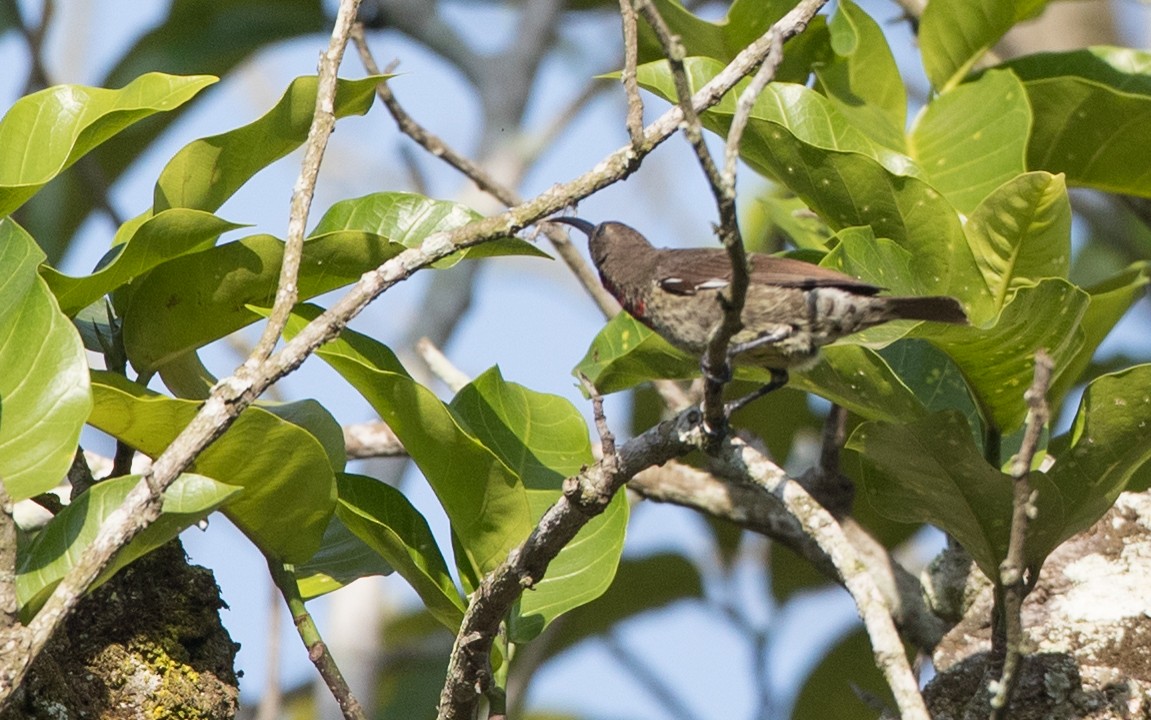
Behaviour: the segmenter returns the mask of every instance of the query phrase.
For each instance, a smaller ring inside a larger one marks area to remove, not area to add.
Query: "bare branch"
[[[993,632],[993,648],[988,667],[1002,666],[998,681],[992,683],[990,703],[992,720],[1005,717],[1012,690],[1016,683],[1024,636],[1021,612],[1024,598],[1037,579],[1039,568],[1030,568],[1031,578],[1025,578],[1024,553],[1028,523],[1036,514],[1035,496],[1029,481],[1032,466],[1044,430],[1050,419],[1050,412],[1046,397],[1053,375],[1053,360],[1046,351],[1041,350],[1035,355],[1033,383],[1024,396],[1029,409],[1023,441],[1012,465],[1013,490],[1013,510],[1007,556],[1000,566],[995,595],[997,603],[1001,600],[1003,606],[993,609],[994,619],[1002,621],[992,626],[1002,632]]]
[[[621,82],[625,89],[627,104],[626,124],[633,149],[642,150],[643,134],[643,114],[644,108],[637,81],[638,49],[638,33],[636,12],[631,0],[619,0],[624,42],[624,67],[621,77]]]
[[[349,425],[343,428],[347,455],[348,459],[362,459],[378,457],[407,457],[407,452],[400,441],[391,428],[381,421]]]
[[[298,299],[297,283],[308,216],[320,168],[327,144],[335,125],[335,112],[334,108],[338,71],[361,0],[341,0],[328,49],[321,56],[318,73],[316,103],[312,122],[306,142],[302,166],[292,194],[288,227],[280,275],[273,307],[263,333],[248,361],[257,364],[268,358],[279,339],[292,309]]]

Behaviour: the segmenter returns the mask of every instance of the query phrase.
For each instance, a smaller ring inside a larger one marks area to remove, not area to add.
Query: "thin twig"
[[[1050,412],[1046,397],[1053,374],[1053,360],[1046,351],[1040,350],[1035,356],[1033,382],[1024,397],[1029,409],[1023,441],[1012,465],[1013,491],[1013,511],[1007,556],[1000,566],[997,586],[1001,591],[995,593],[996,599],[1002,598],[1002,608],[992,609],[995,616],[1002,619],[1003,643],[996,643],[1003,648],[1002,672],[991,689],[991,720],[1005,718],[1011,694],[1017,681],[1017,671],[1023,648],[1024,636],[1021,613],[1023,600],[1036,578],[1025,578],[1024,555],[1028,523],[1035,517],[1036,509],[1035,497],[1029,481],[1032,466],[1044,429],[1050,420]],[[990,658],[989,667],[999,664],[998,658]],[[1038,574],[1038,568],[1029,568],[1033,575]]]
[[[643,114],[644,108],[637,81],[638,49],[638,33],[636,11],[631,0],[619,0],[624,42],[624,67],[620,78],[625,90],[627,105],[626,124],[633,149],[642,150],[643,132]]]
[[[334,107],[339,69],[353,24],[359,9],[360,0],[341,0],[328,48],[321,56],[319,64],[315,108],[305,147],[304,159],[290,200],[290,213],[281,269],[274,304],[262,335],[248,361],[255,364],[269,358],[298,299],[298,278],[308,217],[322,160],[335,124],[335,112]]]
[[[268,564],[273,581],[284,597],[300,637],[308,651],[309,658],[313,663],[339,706],[346,720],[369,720],[367,715],[347,684],[334,659],[329,652],[300,594],[295,573],[281,562],[269,557]]]
[[[122,547],[159,517],[162,493],[205,447],[222,435],[245,408],[273,383],[296,369],[311,353],[335,336],[376,297],[420,270],[456,252],[512,233],[630,175],[634,168],[636,156],[630,144],[601,159],[592,170],[573,180],[554,186],[538,196],[500,215],[484,218],[452,230],[432,233],[417,247],[407,249],[371,272],[365,274],[328,310],[304,327],[291,341],[260,365],[243,364],[233,375],[218,382],[193,419],[157,459],[117,509],[109,514],[96,536],[57,586],[39,613],[13,642],[28,651],[11,654],[16,660],[0,664],[0,711],[6,706],[30,665],[82,596]],[[762,38],[752,43],[695,95],[694,105],[698,111],[710,107],[766,56],[769,42]],[[645,148],[654,149],[675,131],[683,115],[678,108],[672,108],[645,129]],[[816,0],[805,0],[786,16],[782,27],[802,27],[823,3]]]

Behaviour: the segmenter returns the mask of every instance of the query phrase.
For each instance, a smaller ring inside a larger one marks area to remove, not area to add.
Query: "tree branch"
[[[993,608],[993,617],[1002,621],[1002,632],[993,634],[1002,638],[998,643],[993,636],[993,651],[988,667],[1002,666],[999,679],[991,685],[991,720],[1004,718],[1016,682],[1024,637],[1021,613],[1023,601],[1036,580],[1039,568],[1029,568],[1032,577],[1025,578],[1024,555],[1027,527],[1036,510],[1034,493],[1029,481],[1032,466],[1044,430],[1051,417],[1046,398],[1053,372],[1053,360],[1046,351],[1041,350],[1035,355],[1033,383],[1024,396],[1029,408],[1024,437],[1012,467],[1013,489],[1013,511],[1007,556],[1000,566],[995,596],[997,601],[1002,600],[1002,607]],[[1001,647],[1002,657],[994,657]]]
[[[298,299],[297,283],[308,216],[325,150],[336,121],[334,107],[339,68],[361,0],[341,0],[328,48],[321,56],[318,73],[316,102],[312,121],[306,143],[302,166],[292,194],[288,227],[281,268],[274,304],[261,337],[249,358],[248,363],[258,363],[268,358],[276,344]]]

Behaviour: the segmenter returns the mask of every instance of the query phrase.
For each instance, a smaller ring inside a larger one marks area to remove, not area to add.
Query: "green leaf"
[[[454,632],[461,624],[466,606],[452,579],[447,565],[424,518],[399,490],[370,477],[342,473],[338,478],[340,499],[336,515],[352,533],[381,557],[410,583],[434,617]]]
[[[965,0],[959,3],[937,0],[928,3],[920,18],[918,38],[925,71],[934,88],[943,90],[958,83],[977,61],[1018,21],[1037,14],[1050,0]]]
[[[1147,173],[1147,155],[1144,141],[1137,129],[1151,121],[1151,54],[1130,49],[1099,47],[1063,53],[1048,53],[1024,57],[1006,64],[1024,83],[1033,112],[1034,123],[1028,147],[1028,167],[1055,173],[1066,173],[1068,184],[1096,188],[1111,192],[1151,197],[1151,174]]]
[[[687,55],[709,57],[727,63],[791,9],[791,4],[780,0],[734,0],[724,18],[716,22],[707,21],[692,14],[682,3],[675,0],[655,0],[654,5],[672,33],[679,36]],[[640,63],[665,58],[663,49],[654,33],[641,17],[639,40],[639,53]]]
[[[194,210],[174,209],[161,212],[140,224],[125,242],[114,246],[95,273],[81,277],[69,277],[45,265],[41,273],[56,296],[63,312],[71,317],[102,297],[171,258],[212,247],[220,234],[242,226],[224,220],[209,213]]]
[[[997,310],[1001,309],[1018,289],[1034,285],[1046,278],[1066,278],[1070,267],[1071,208],[1063,178],[1043,172],[1022,174],[998,188],[979,205],[971,216],[966,228],[971,247]]]
[[[337,339],[322,346],[316,352],[361,393],[399,438],[435,492],[471,562],[484,573],[491,570],[506,558],[508,553],[535,527],[528,496],[515,471],[472,435],[432,391],[413,380],[389,349],[368,336],[345,329]],[[285,329],[290,338],[321,311],[315,306],[298,306]]]
[[[292,563],[305,561],[317,551],[336,502],[336,490],[331,458],[314,434],[256,405],[245,410],[223,436],[205,449],[193,465],[196,472],[229,484],[243,487],[245,491],[224,505],[223,511],[265,553]],[[196,415],[201,403],[164,397],[111,372],[92,371],[95,406],[88,422],[153,458],[159,455]],[[308,412],[318,411],[313,404]]]
[[[871,421],[857,427],[845,447],[857,453],[862,482],[870,505],[881,515],[900,522],[930,522],[957,538],[988,577],[997,577],[999,563],[1005,558],[1012,514],[1012,479],[986,462],[963,416],[953,410],[926,416],[906,424]],[[1030,522],[1026,554],[1029,563],[1038,562],[1049,552],[1052,538],[1059,535],[1063,527],[1065,505],[1056,487],[1039,473],[1032,473],[1032,487],[1037,490],[1037,516]]]
[[[258,407],[306,431],[318,441],[326,454],[333,472],[340,473],[345,469],[347,454],[345,441],[342,427],[325,407],[313,398],[289,402],[279,402],[261,401]]]
[[[21,98],[8,111],[0,122],[0,215],[8,215],[31,197],[43,186],[85,154],[128,126],[156,113],[171,110],[186,102],[217,79],[209,76],[176,77],[155,72],[137,78],[122,89],[114,90],[73,85],[56,86]]]
[[[459,227],[480,219],[482,215],[461,204],[447,201],[433,201],[421,195],[399,192],[379,192],[362,197],[337,202],[326,212],[312,232],[313,236],[344,230],[350,230],[376,234],[409,247],[416,247],[429,235],[442,230]],[[437,261],[434,266],[438,268],[451,267],[465,257],[471,259],[504,255],[523,255],[550,258],[548,254],[529,242],[513,237],[506,237],[474,246]]]
[[[1144,296],[1146,287],[1151,280],[1151,263],[1144,261],[1133,265],[1109,280],[1086,290],[1090,295],[1090,302],[1083,315],[1081,323],[1084,339],[1082,345],[1068,360],[1049,391],[1049,398],[1053,404],[1058,403],[1076,383],[1081,381],[1083,373],[1089,366],[1097,348],[1134,303]]]
[[[139,476],[125,476],[96,484],[65,507],[21,551],[15,586],[25,622],[40,608],[59,582],[79,561],[83,552],[95,538],[102,523],[121,506],[131,490],[138,484]],[[175,538],[181,531],[200,521],[238,492],[239,488],[196,474],[181,474],[164,493],[161,515],[117,553],[110,566],[104,570],[90,589],[94,589],[132,561]]]
[[[252,123],[221,134],[196,140],[182,148],[166,165],[155,185],[153,211],[157,214],[166,209],[179,207],[214,212],[257,172],[296,149],[306,140],[315,110],[317,79],[314,75],[294,79],[275,107]],[[356,80],[338,80],[334,109],[336,118],[365,114],[375,100],[375,89],[381,77],[375,76]]]
[[[303,599],[309,600],[337,590],[361,578],[376,575],[389,575],[395,571],[380,555],[352,533],[339,517],[339,505],[333,514],[325,531],[320,548],[310,559],[303,563],[294,565],[298,588]]]
[[[1108,510],[1134,473],[1151,458],[1151,365],[1140,365],[1098,378],[1087,386],[1070,432],[1052,441],[1048,451],[1056,460],[1048,474],[1066,500],[1067,514],[1066,527],[1057,542],[1089,527]]]
[[[1057,372],[1061,372],[1083,344],[1083,333],[1078,327],[1089,302],[1088,294],[1065,280],[1050,277],[1033,286],[1020,288],[992,326],[987,327],[965,326],[922,326],[922,334],[947,353],[960,368],[989,421],[1004,435],[1011,433],[1023,422],[1027,411],[1023,396],[1032,381],[1034,353],[1040,349],[1046,349],[1054,361]]]
[[[62,482],[75,454],[81,429],[92,405],[86,360],[80,336],[60,308],[45,282],[37,273],[37,267],[45,258],[33,239],[11,219],[0,220],[0,335],[0,477],[9,496],[16,501],[42,493]]]
[[[905,147],[904,128],[906,124],[907,100],[905,85],[882,30],[875,21],[850,0],[841,0],[829,23],[830,43],[833,53],[830,60],[816,66],[815,71],[821,88],[843,116],[852,124],[862,129],[875,141],[889,148],[901,150]]]
[[[924,109],[911,131],[908,142],[910,154],[928,176],[928,180],[958,211],[969,214],[995,189],[1025,171],[1027,145],[1032,116],[1026,93],[1021,83],[1011,72],[990,70],[977,80],[960,85],[933,99]]]
[[[533,517],[537,519],[560,497],[563,481],[594,461],[583,416],[569,401],[558,396],[538,393],[504,380],[495,367],[479,376],[459,391],[450,406],[454,415],[467,425],[470,431],[517,474],[525,489]],[[508,635],[511,642],[526,642],[539,634],[554,618],[601,595],[612,582],[621,555],[629,510],[623,493],[617,493],[603,514],[591,519],[549,565],[544,579],[519,598],[509,621]]]
[[[187,352],[203,346],[261,319],[259,314],[247,306],[270,307],[273,302],[283,256],[283,241],[269,235],[257,235],[176,258],[158,266],[134,287],[123,315],[124,340],[129,359],[139,372],[150,372]],[[362,274],[401,252],[405,246],[375,235],[353,232],[338,232],[308,239],[304,244],[298,283],[301,301],[357,281]]]

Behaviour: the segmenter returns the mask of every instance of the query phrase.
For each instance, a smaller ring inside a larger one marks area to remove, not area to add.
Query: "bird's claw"
[[[724,405],[724,414],[725,420],[729,420],[734,413],[754,401],[787,384],[789,378],[787,370],[770,369],[772,377],[770,381],[749,394]]]

